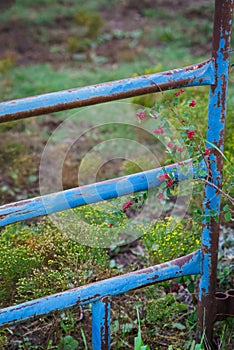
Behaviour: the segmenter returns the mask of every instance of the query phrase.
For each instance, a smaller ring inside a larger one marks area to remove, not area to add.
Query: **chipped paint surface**
[[[147,75],[115,81],[74,89],[57,92],[0,103],[0,123],[29,117],[74,108],[81,107],[114,100],[166,90],[179,87],[203,85],[209,85],[213,83],[214,73],[214,63],[212,59],[198,64],[182,68],[160,73]]]
[[[97,301],[92,304],[92,348],[94,349],[109,350],[110,348],[110,320],[111,304],[111,300],[109,296],[107,296]]]
[[[221,292],[216,292],[215,296],[216,302],[216,316],[215,321],[222,321],[229,317],[234,317],[234,289],[232,290],[227,290],[225,293]]]
[[[174,172],[175,178],[181,181],[193,177],[197,174],[197,169],[193,168],[191,160],[183,162],[184,166],[174,164],[167,166],[164,169],[160,168],[131,175],[105,181],[60,192],[17,202],[0,206],[0,226],[4,226],[15,222],[24,220],[43,215],[45,215],[64,210],[113,198],[159,186],[161,182],[158,178],[158,176],[163,174],[165,169],[168,173],[171,169],[178,169]],[[201,168],[205,169],[204,163],[201,163]]]
[[[183,257],[171,261],[164,264],[154,266],[140,270],[94,283],[88,285],[34,300],[0,310],[0,325],[25,319],[35,316],[44,314],[55,310],[59,310],[77,305],[83,305],[96,302],[107,296],[114,296],[123,294],[131,290],[147,286],[162,281],[177,277],[194,274],[201,274],[201,253],[199,249],[198,251]],[[103,322],[104,312],[103,310],[98,321],[95,315],[95,322]],[[97,303],[97,309],[105,307]]]
[[[215,14],[213,40],[213,48],[212,55],[215,61],[215,84],[211,85],[209,102],[207,140],[209,142],[206,147],[211,147],[210,143],[216,145],[209,157],[210,172],[209,180],[219,188],[222,186],[222,178],[223,158],[217,147],[222,153],[224,149],[224,139],[226,111],[228,80],[229,61],[232,24],[233,0],[226,0],[224,1],[216,0],[215,5]],[[219,214],[220,212],[220,193],[213,187],[206,185],[205,188],[204,209],[205,219],[203,225],[202,242],[203,262],[202,275],[200,285],[200,293],[199,297],[200,303],[198,314],[198,337],[201,337],[204,328],[208,339],[211,342],[213,325],[215,317],[215,300],[216,278],[218,249],[219,231],[219,224],[211,216],[210,211],[214,211]]]

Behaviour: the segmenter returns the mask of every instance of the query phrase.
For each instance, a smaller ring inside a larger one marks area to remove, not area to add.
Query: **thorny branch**
[[[196,181],[200,181],[200,180],[204,182],[206,184],[214,188],[218,191],[224,196],[233,204],[234,204],[234,198],[230,196],[230,195],[225,192],[220,188],[213,183],[205,179],[201,178],[197,179],[193,179]],[[230,211],[234,212],[233,210]]]

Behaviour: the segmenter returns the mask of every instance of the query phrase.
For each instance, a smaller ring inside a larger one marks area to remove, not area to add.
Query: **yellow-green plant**
[[[84,10],[79,10],[74,16],[75,23],[79,26],[84,27],[84,35],[88,37],[94,39],[99,35],[103,27],[103,19],[100,13],[98,12],[92,12]]]
[[[158,220],[150,226],[145,226],[144,230],[144,234],[142,237],[142,243],[146,246],[147,250],[150,260],[154,263],[160,263],[182,256],[198,249],[200,242],[200,238],[199,225],[192,221],[192,219],[185,220],[182,222],[172,217],[166,217],[168,218]]]
[[[32,299],[81,285],[91,280],[93,275],[100,278],[104,277],[108,266],[108,256],[106,250],[94,247],[92,248],[80,244],[75,240],[71,239],[67,235],[48,219],[45,219],[36,226],[34,225],[28,226],[20,224],[13,224],[8,226],[1,232],[0,241],[0,300],[1,306],[6,306],[10,303],[19,302]]]

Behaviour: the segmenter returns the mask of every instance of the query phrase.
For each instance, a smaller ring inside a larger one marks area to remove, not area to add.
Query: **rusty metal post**
[[[216,317],[215,321],[220,321],[224,320],[228,317],[234,317],[234,290],[229,290],[224,293],[220,292],[217,292],[216,295],[216,299],[217,305],[216,312]]]
[[[210,167],[208,180],[219,188],[222,186],[222,174],[223,160],[222,153],[224,149],[224,136],[226,113],[229,61],[230,48],[232,25],[233,0],[215,0],[215,7],[213,36],[213,47],[212,56],[214,60],[215,68],[215,84],[211,85],[208,116],[207,147],[212,148],[212,152],[209,158],[209,163]],[[216,222],[212,216],[213,211],[219,214],[220,210],[220,193],[213,187],[206,184],[204,202],[203,206],[205,219],[203,224],[202,243],[202,273],[200,285],[197,331],[197,338],[200,339],[203,332],[205,332],[205,338],[207,343],[212,344],[212,338],[213,326],[216,315],[216,301],[215,297],[218,248],[219,232],[219,222]]]
[[[105,296],[100,300],[97,301],[92,304],[92,348],[96,350],[110,350],[110,321],[111,303],[111,299],[109,296]]]

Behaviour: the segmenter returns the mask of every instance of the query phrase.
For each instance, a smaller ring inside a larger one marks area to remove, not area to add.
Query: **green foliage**
[[[160,99],[155,101],[155,106],[151,109],[145,107],[146,119],[156,115],[155,122],[156,129],[153,131],[158,133],[157,138],[165,145],[167,145],[167,151],[169,155],[168,159],[165,164],[172,163],[191,158],[193,161],[194,168],[198,168],[197,177],[204,176],[206,173],[199,169],[200,160],[204,159],[209,170],[209,165],[207,157],[213,148],[217,150],[225,161],[224,166],[224,182],[223,191],[219,192],[223,194],[224,210],[224,217],[226,221],[231,221],[233,212],[230,206],[234,204],[232,192],[233,188],[233,166],[231,161],[227,158],[226,154],[221,151],[213,144],[205,140],[205,133],[207,121],[207,117],[204,117],[204,110],[206,116],[208,105],[208,93],[204,96],[204,91],[208,92],[206,88],[189,89],[190,94],[188,98],[188,89],[183,89],[174,93],[167,94],[163,93]],[[216,220],[218,220],[217,212],[210,211],[208,221],[212,217]],[[227,142],[227,150],[230,150],[232,142],[232,136]],[[170,195],[171,190],[167,188],[167,195]],[[227,113],[233,114],[232,110],[228,109]],[[160,135],[159,129],[163,127],[163,131]],[[174,182],[172,170],[170,177]],[[232,158],[230,151],[228,151],[228,155]],[[202,214],[199,219],[203,219]],[[203,179],[204,183],[207,180]]]
[[[147,304],[146,313],[146,321],[153,325],[160,325],[166,327],[172,325],[176,328],[181,327],[178,321],[181,316],[187,312],[188,306],[184,304],[177,301],[175,295],[170,293],[166,293],[163,287],[152,286],[146,289],[146,295],[148,300]],[[183,324],[183,330],[185,327]]]
[[[153,166],[150,160],[145,157],[136,157],[135,159],[129,160],[124,161],[122,168],[124,172],[124,174],[129,175],[135,173],[144,171],[149,170],[153,168]]]
[[[73,18],[74,12],[80,11],[80,8],[83,8],[84,4],[83,0],[64,0],[59,2],[55,0],[38,0],[34,1],[22,0],[16,0],[10,8],[2,12],[0,16],[1,21],[6,22],[12,19],[16,19],[22,21],[26,24],[33,25],[47,25],[55,22],[58,15],[65,18],[69,17]],[[99,1],[91,0],[85,4],[85,8],[90,11],[95,11],[99,9],[104,3],[107,7],[111,2],[104,0]]]
[[[141,322],[138,308],[136,309],[137,313],[138,327],[138,333],[137,337],[134,338],[134,350],[150,350],[150,347],[148,345],[144,345],[142,338],[141,331]]]
[[[21,142],[21,144],[15,140],[10,139],[4,140],[1,139],[0,142],[1,152],[0,157],[1,167],[2,171],[9,170],[9,163],[11,165],[10,168],[11,170],[11,167],[14,168],[14,161],[16,164],[16,166],[20,164],[18,158],[22,157],[22,154],[26,152],[26,148]]]
[[[124,78],[134,74],[135,71],[143,70],[147,64],[146,60],[141,61],[137,60],[134,62],[122,64],[117,70],[110,67],[95,67],[95,69],[91,63],[86,63],[79,71],[71,69],[67,67],[60,70],[56,70],[48,64],[35,64],[31,66],[24,66],[13,68],[7,72],[4,76],[5,79],[0,80],[0,97],[1,101],[50,92],[73,88],[97,83]],[[6,92],[5,84],[8,84],[8,88]],[[63,114],[70,112],[63,112]]]
[[[74,20],[76,24],[79,28],[78,34],[69,36],[67,40],[67,48],[68,52],[73,53],[83,53],[90,49],[92,45],[96,45],[96,41],[100,35],[103,27],[103,20],[101,14],[97,12],[92,12],[80,9],[74,16]]]
[[[89,47],[90,47],[91,43],[90,39],[88,38],[79,38],[75,36],[69,36],[67,40],[67,48],[68,52],[75,53],[79,52],[80,53],[86,52]]]
[[[7,336],[8,335],[0,334],[0,347],[1,349],[9,345],[9,340]]]
[[[184,220],[184,225],[179,221],[171,217],[169,217],[162,220],[158,220],[150,226],[144,228],[144,234],[142,237],[142,243],[146,246],[151,263],[159,263],[173,259],[177,257],[182,256],[198,249],[200,244],[200,238],[199,225],[192,221],[192,219]]]
[[[85,28],[85,30],[83,34],[85,36],[93,39],[97,38],[99,34],[100,34],[103,27],[103,20],[101,14],[97,12],[92,12],[84,10],[81,10],[75,14],[74,17],[75,22],[77,25]]]
[[[58,349],[65,350],[74,350],[78,349],[78,341],[73,338],[72,336],[68,335],[63,338],[62,338],[60,343],[58,347]]]
[[[17,133],[23,132],[26,124],[24,122],[20,125],[17,123],[7,123],[0,127],[0,147],[1,151],[0,156],[0,165],[1,169],[2,183],[0,186],[0,203],[3,204],[7,202],[25,198],[25,188],[30,184],[35,185],[38,177],[36,168],[38,159],[32,149],[29,155],[26,145],[27,141],[23,138],[14,137]],[[32,187],[29,192],[28,190],[27,196],[34,192]]]
[[[130,241],[135,239],[141,235],[142,228],[140,224],[136,225],[131,219],[130,221],[122,208],[126,201],[126,197],[110,200],[112,201],[105,202],[77,208],[71,211],[67,211],[60,214],[59,216],[63,223],[62,226],[65,230],[68,236],[78,241],[88,245],[100,247],[110,247],[114,249],[115,247],[125,243],[125,235],[127,231],[127,239]],[[140,197],[134,197],[133,207],[136,209],[139,204]],[[131,240],[131,235],[133,236]]]
[[[68,289],[72,287],[81,285],[85,283],[91,278],[93,274],[101,276],[105,275],[105,270],[108,265],[108,260],[106,252],[98,248],[92,248],[79,245],[76,241],[70,239],[60,230],[47,219],[36,226],[25,226],[17,224],[7,226],[1,233],[0,242],[0,268],[1,284],[0,301],[2,306],[6,306],[8,303],[19,302],[32,299]],[[9,294],[9,287],[11,291]]]
[[[4,75],[14,67],[16,66],[17,56],[13,52],[9,52],[0,58],[0,75],[2,74]]]

